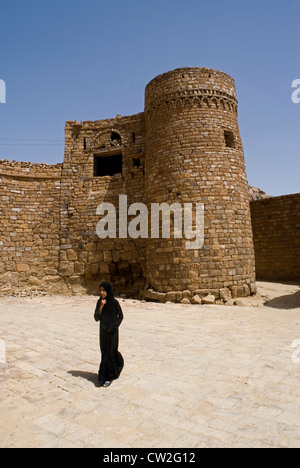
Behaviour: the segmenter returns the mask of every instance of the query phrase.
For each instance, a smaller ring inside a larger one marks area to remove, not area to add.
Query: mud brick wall
[[[263,200],[250,202],[251,210],[254,244],[257,278],[264,280],[300,280],[300,194],[293,194],[291,195],[274,197]]]
[[[0,230],[0,284],[18,285],[19,283],[39,285],[41,279],[49,280],[57,274],[59,257],[60,231],[59,206],[60,194],[61,165],[34,164],[4,160],[0,162],[0,217],[1,221]]]

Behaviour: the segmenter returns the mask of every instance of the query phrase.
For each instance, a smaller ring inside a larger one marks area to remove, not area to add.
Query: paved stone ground
[[[120,349],[125,359],[125,366],[120,378],[107,389],[95,386],[99,362],[98,325],[92,320],[96,298],[92,296],[28,298],[0,298],[0,340],[1,347],[0,380],[0,447],[132,447],[181,448],[206,447],[300,447],[300,352],[290,344],[300,338],[300,287],[265,283],[259,283],[259,292],[270,299],[269,306],[262,306],[261,299],[245,301],[246,307],[174,305],[164,305],[127,300],[121,302],[125,317],[120,329]]]

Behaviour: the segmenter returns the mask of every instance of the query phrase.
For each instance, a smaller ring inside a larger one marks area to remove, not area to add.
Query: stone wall
[[[251,209],[257,278],[264,280],[282,280],[287,281],[300,279],[300,194],[289,195],[269,198],[264,200],[254,201],[251,202]]]
[[[0,252],[1,256],[0,269],[0,285],[16,286],[19,284],[40,285],[42,280],[47,284],[51,283],[57,275],[59,259],[60,233],[60,220],[59,211],[61,171],[62,165],[35,164],[18,162],[11,162],[5,160],[0,162],[0,217],[1,221],[0,236]]]
[[[0,285],[40,285],[49,290],[79,292],[95,292],[100,281],[111,281],[117,293],[140,294],[148,299],[186,301],[196,295],[201,298],[210,293],[217,299],[246,296],[255,292],[255,267],[249,204],[249,193],[242,145],[237,120],[237,102],[234,79],[222,72],[199,68],[181,68],[157,77],[148,84],[145,93],[145,113],[96,121],[67,121],[65,128],[65,152],[63,164],[52,166],[33,164],[0,162],[1,235],[0,240],[1,263],[0,270]],[[127,195],[127,206],[140,202],[150,207],[151,203],[178,203],[182,207],[187,203],[204,204],[204,244],[199,248],[190,250],[186,248],[186,238],[158,238],[141,238],[119,235],[118,228],[116,238],[98,238],[96,227],[101,217],[96,208],[105,202],[116,206],[116,219],[119,220],[119,195]]]
[[[65,129],[65,154],[61,184],[62,203],[61,208],[61,247],[59,272],[62,277],[68,278],[72,285],[88,285],[89,290],[95,290],[97,283],[102,280],[112,281],[117,292],[136,293],[145,286],[144,271],[145,264],[144,243],[141,239],[120,238],[110,239],[99,239],[96,233],[96,226],[101,217],[95,213],[101,203],[111,203],[118,208],[120,194],[128,195],[128,205],[144,201],[145,134],[144,113],[131,116],[99,121],[73,122],[67,122]],[[101,165],[118,154],[122,156],[122,167],[114,175],[100,176],[96,174],[98,159]],[[120,214],[116,209],[117,221]]]
[[[147,267],[146,276],[153,289],[161,293],[175,292],[189,290],[193,293],[203,290],[217,291],[224,288],[229,288],[233,294],[248,295],[255,289],[255,277],[254,258],[249,203],[249,196],[244,157],[237,119],[237,101],[234,81],[230,76],[215,70],[196,68],[183,68],[158,76],[147,85],[145,96],[146,142],[145,192],[148,203],[155,202],[179,203],[181,205],[192,202],[204,204],[204,244],[200,249],[186,250],[186,239],[149,239],[147,246]]]

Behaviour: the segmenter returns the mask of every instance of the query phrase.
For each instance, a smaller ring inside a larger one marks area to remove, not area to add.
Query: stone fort
[[[234,80],[224,72],[203,68],[179,68],[156,77],[146,86],[144,112],[134,115],[96,121],[67,121],[65,127],[65,153],[63,163],[54,165],[0,161],[0,223],[0,284],[3,289],[26,286],[59,293],[96,292],[98,283],[104,279],[112,282],[117,293],[142,296],[147,299],[179,302],[197,295],[201,298],[210,293],[216,299],[225,301],[232,297],[248,296],[256,292],[255,264],[267,276],[274,270],[275,279],[299,278],[299,262],[295,260],[295,247],[299,256],[299,237],[294,217],[299,218],[299,195],[276,198],[276,209],[272,208],[272,198],[252,202],[253,208],[250,212],[249,192],[242,144],[238,124],[238,105]],[[200,249],[186,250],[186,239],[164,238],[130,238],[100,239],[95,232],[99,217],[96,212],[100,203],[109,202],[118,207],[120,194],[127,194],[129,204],[140,202],[148,206],[152,203],[204,203],[204,243]],[[262,232],[271,209],[278,213],[278,199],[283,200],[279,205],[286,214],[285,229],[292,253],[272,270],[273,249],[280,226],[275,226],[273,235],[267,235],[268,242],[263,246],[267,231]]]

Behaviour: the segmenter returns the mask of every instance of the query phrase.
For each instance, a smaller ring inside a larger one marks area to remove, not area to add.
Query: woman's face
[[[100,287],[100,295],[102,299],[105,299],[107,296],[107,294],[104,288],[102,287]]]

